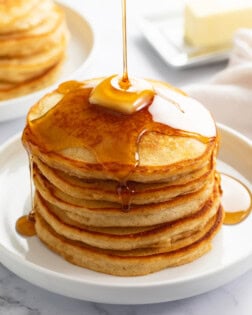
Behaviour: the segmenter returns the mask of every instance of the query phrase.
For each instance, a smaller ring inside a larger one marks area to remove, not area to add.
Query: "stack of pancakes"
[[[54,4],[52,0],[5,0],[0,5],[0,100],[8,99],[29,93],[49,85],[54,82],[56,78],[64,58],[68,33],[67,32],[64,13],[58,5]]]
[[[122,195],[118,192],[123,184],[118,182],[116,173],[117,165],[109,170],[103,167],[92,150],[74,145],[64,133],[67,121],[74,121],[72,128],[78,128],[78,116],[74,111],[75,102],[71,101],[72,90],[63,95],[58,90],[46,96],[31,109],[22,138],[24,145],[32,158],[32,165],[35,188],[35,226],[38,237],[52,250],[56,252],[72,263],[93,270],[114,275],[125,276],[145,275],[168,267],[181,265],[195,260],[211,249],[212,239],[222,224],[223,212],[220,202],[219,176],[214,168],[219,137],[215,136],[206,141],[193,136],[173,135],[163,134],[156,131],[145,133],[138,145],[138,153],[140,157],[140,164],[128,175],[127,187],[130,194],[130,208],[124,212],[121,205]],[[65,99],[71,103],[72,110],[66,118],[59,116]],[[64,144],[60,150],[52,145],[58,141]],[[122,168],[126,165],[118,165]]]

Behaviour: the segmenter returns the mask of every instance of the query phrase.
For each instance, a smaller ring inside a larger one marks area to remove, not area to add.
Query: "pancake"
[[[74,242],[67,239],[56,234],[40,216],[37,216],[35,225],[37,234],[41,241],[47,245],[50,249],[64,257],[68,261],[79,266],[100,272],[120,276],[138,276],[156,272],[165,268],[177,266],[191,262],[206,253],[211,249],[211,241],[220,228],[223,220],[223,209],[220,207],[214,223],[211,228],[202,238],[190,245],[177,250],[165,253],[143,256],[122,256],[106,252],[103,250],[98,250],[93,247],[83,245],[78,242]]]
[[[69,35],[65,21],[65,16],[63,10],[51,0],[29,0],[25,1],[19,0],[7,0],[0,4],[0,100],[4,100],[24,95],[48,86],[55,82],[60,72],[58,71],[63,63]]]
[[[35,5],[39,3],[39,0],[33,0],[29,1],[23,0],[6,0],[3,2],[1,2],[0,7],[0,16],[1,26],[4,25],[12,24],[12,22],[24,15],[32,9]]]
[[[57,44],[60,44],[63,35],[67,33],[65,21],[64,13],[60,7],[54,6],[52,10],[50,10],[45,18],[37,25],[22,32],[7,34],[0,34],[0,56],[5,57],[18,57],[36,54],[42,51],[46,51]]]
[[[198,190],[204,186],[207,180],[211,180],[213,174],[213,170],[210,170],[210,165],[180,177],[173,177],[170,181],[163,183],[150,183],[146,184],[135,182],[128,183],[134,191],[131,201],[132,204],[139,204],[163,202],[182,194],[184,194]],[[48,179],[48,181],[61,190],[73,197],[89,200],[101,200],[120,203],[120,198],[117,192],[118,182],[114,181],[102,181],[81,179],[73,176],[69,176],[67,173],[51,168],[35,157],[34,158],[34,163],[42,175]]]
[[[155,92],[152,99],[148,98],[150,104],[132,114],[119,113],[91,102],[95,87],[100,86],[101,78],[88,81],[80,82],[71,81],[63,84],[54,91],[46,95],[32,107],[27,117],[27,123],[22,136],[22,141],[29,155],[35,191],[34,204],[35,227],[38,238],[51,249],[72,263],[93,270],[119,276],[139,276],[193,261],[211,249],[211,241],[222,225],[223,211],[220,200],[220,178],[216,170],[216,157],[219,140],[212,117],[191,100],[182,92],[168,85],[154,81],[150,81]],[[168,121],[172,115],[179,119],[186,128],[168,124],[162,119],[168,110]],[[199,133],[190,121],[207,128],[207,132]],[[188,103],[188,107],[184,106],[183,102]]]
[[[107,231],[96,229],[96,231],[89,230],[88,226],[82,225],[77,221],[69,220],[59,208],[54,206],[46,201],[39,195],[37,195],[35,205],[36,211],[51,227],[56,233],[66,237],[66,238],[79,241],[89,245],[105,249],[129,250],[137,248],[150,247],[162,247],[171,243],[171,239],[179,239],[181,234],[186,233],[192,233],[202,229],[207,224],[210,219],[216,215],[219,207],[219,199],[216,195],[220,194],[216,191],[210,199],[206,201],[202,208],[197,212],[192,215],[179,219],[170,223],[164,223],[157,226],[153,226],[145,231],[140,231],[131,229],[129,234],[126,234],[128,228],[124,229],[124,234],[121,234],[119,228],[117,228],[117,233],[110,234],[109,228]]]
[[[165,180],[169,180],[174,176],[183,176],[196,170],[204,167],[209,163],[215,143],[210,143],[206,146],[204,146],[196,140],[192,139],[189,141],[184,138],[165,136],[153,133],[142,137],[139,150],[141,158],[141,162],[135,172],[130,174],[128,181],[145,182],[156,182]],[[90,152],[82,148],[65,150],[60,152],[50,152],[45,154],[44,150],[39,148],[33,135],[28,127],[24,130],[23,141],[28,144],[30,149],[33,153],[37,157],[50,167],[58,169],[76,177],[93,179],[110,180],[116,180],[117,172],[123,165],[117,164],[115,174],[107,173],[94,158]],[[176,157],[174,153],[173,149],[175,142],[179,148]],[[188,156],[188,151],[191,153],[189,158],[185,159],[185,156]],[[166,145],[166,152],[162,152],[164,147]],[[156,159],[156,154],[158,154],[159,160]],[[155,143],[152,142],[155,138]],[[171,151],[168,150],[171,146]]]
[[[165,202],[131,206],[131,211],[127,212],[123,212],[120,204],[102,201],[78,199],[70,196],[62,192],[52,185],[44,178],[40,175],[37,174],[34,178],[34,183],[37,190],[43,198],[58,207],[67,212],[69,217],[75,217],[76,221],[93,226],[148,226],[165,222],[170,222],[197,212],[211,196],[215,188],[219,184],[213,182],[209,185],[207,185],[198,191],[177,197]]]
[[[27,81],[20,83],[16,84],[6,83],[1,83],[0,81],[0,100],[4,100],[24,95],[30,93],[32,93],[43,88],[47,87],[53,83],[54,83],[58,76],[60,72],[63,61],[63,59],[62,59],[53,66],[40,75]]]
[[[0,82],[17,83],[21,83],[37,77],[39,76],[58,63],[58,61],[63,59],[65,52],[66,43],[64,37],[63,37],[60,42],[55,45],[50,47],[50,49],[38,53],[31,56],[27,56],[18,58],[0,58]]]
[[[65,95],[58,90],[48,94],[32,107],[28,115],[27,124],[23,134],[23,143],[33,155],[37,157],[48,166],[65,172],[71,175],[82,178],[108,180],[118,180],[118,175],[125,166],[122,162],[107,162],[102,165],[93,152],[88,148],[79,143],[76,137],[71,136],[71,128],[75,129],[77,133],[86,131],[82,128],[83,122],[78,125],[75,122],[79,117],[71,117],[72,113],[69,118],[65,117],[64,122],[69,125],[69,131],[65,130],[58,125],[59,121],[58,117],[62,117],[62,112],[64,105],[63,99]],[[189,137],[173,135],[171,129],[171,134],[164,134],[157,132],[150,132],[144,133],[139,141],[138,148],[139,162],[138,167],[126,177],[128,181],[144,182],[167,181],[174,176],[183,176],[194,171],[201,169],[208,165],[214,156],[218,141],[218,137],[212,138],[205,143],[193,136]],[[83,83],[83,89],[76,89],[76,93],[73,94],[69,93],[69,103],[74,103],[76,108],[78,103],[75,98],[82,98],[81,93],[90,93],[92,84],[87,81]],[[53,138],[47,132],[48,128],[60,139],[56,143],[52,144]],[[50,117],[46,125],[43,120],[47,112]],[[109,128],[121,128],[120,123],[116,126],[114,122]],[[73,145],[64,147],[67,143],[72,141],[77,143]],[[45,143],[55,147],[51,149],[45,148]],[[126,129],[127,127],[127,120],[123,121]],[[56,133],[60,128],[62,135]],[[81,103],[77,109],[81,111]],[[111,168],[111,173],[107,170]],[[158,87],[160,83],[156,83]]]
[[[25,31],[39,24],[45,17],[48,12],[51,11],[54,5],[52,0],[6,0],[0,4],[0,34],[8,34]]]

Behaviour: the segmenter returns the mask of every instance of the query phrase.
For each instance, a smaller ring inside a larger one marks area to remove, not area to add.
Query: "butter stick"
[[[239,28],[252,28],[252,0],[188,0],[186,3],[184,13],[184,33],[185,41],[192,45],[202,47],[222,45],[231,43],[235,31]]]

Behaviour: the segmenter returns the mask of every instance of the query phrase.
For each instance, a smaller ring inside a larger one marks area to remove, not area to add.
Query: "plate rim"
[[[141,298],[139,302],[132,303],[131,301],[123,301],[127,304],[145,304],[156,303],[174,300],[199,294],[213,289],[230,281],[239,275],[244,273],[252,268],[251,263],[247,263],[248,261],[252,261],[252,251],[227,266],[222,266],[209,272],[200,274],[196,277],[190,276],[179,279],[169,279],[166,281],[157,279],[148,285],[148,279],[142,283],[125,283],[127,282],[120,283],[106,282],[99,283],[95,280],[86,279],[84,282],[83,279],[72,278],[70,275],[60,273],[35,264],[35,263],[26,260],[24,256],[19,256],[10,250],[0,242],[0,262],[17,275],[23,279],[28,280],[13,267],[9,268],[8,263],[8,257],[12,258],[12,262],[19,263],[27,270],[31,269],[38,274],[50,277],[53,276],[55,280],[62,282],[67,281],[73,282],[78,286],[84,286],[87,288],[93,288],[100,290],[108,289],[111,291],[120,289],[122,291],[132,289],[136,292],[140,293],[140,290],[151,288],[153,289],[170,288],[183,285],[187,286],[191,283],[196,283],[209,278],[216,278],[225,270],[234,268],[236,271],[230,276],[225,281],[204,290],[200,290],[200,292],[195,292],[189,295],[185,295],[179,298],[164,298],[149,301],[145,298]],[[28,281],[43,288],[59,294],[79,299],[105,303],[118,304],[122,304],[121,302],[116,300],[112,297],[110,301],[104,300],[101,296],[97,298],[86,297],[85,299],[82,295],[76,297],[76,294],[72,295],[70,293],[62,292],[62,290],[53,288],[49,288],[42,284],[29,279]],[[226,132],[233,136],[238,138],[246,143],[252,151],[252,142],[250,139],[239,132],[229,127],[222,124],[217,124],[218,128],[222,132]],[[18,141],[20,141],[21,133],[19,133],[6,140],[0,147],[0,155],[10,146],[14,144]],[[242,271],[237,271],[237,266],[242,263],[245,266]]]

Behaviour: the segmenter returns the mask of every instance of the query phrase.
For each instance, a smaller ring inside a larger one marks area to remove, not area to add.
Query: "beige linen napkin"
[[[226,125],[235,129],[252,139],[252,29],[242,29],[237,32],[234,39],[234,48],[230,56],[229,64],[226,69],[214,76],[211,81],[210,81],[205,84],[197,84],[185,87],[184,90],[191,96],[202,102],[212,113],[216,121],[226,124]]]

